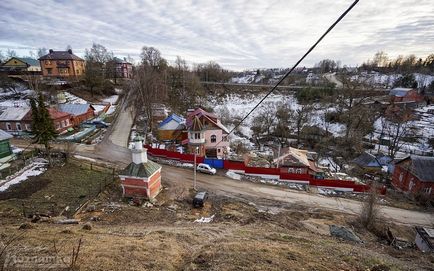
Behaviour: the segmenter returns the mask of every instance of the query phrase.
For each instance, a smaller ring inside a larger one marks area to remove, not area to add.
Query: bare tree
[[[367,194],[365,200],[362,205],[361,208],[360,217],[360,221],[364,227],[370,230],[374,228],[375,227],[375,223],[377,220],[379,216],[380,207],[378,203],[378,185],[374,183],[372,183],[370,189],[370,190]]]
[[[15,50],[8,49],[6,54],[7,58],[17,57],[18,56]]]
[[[134,105],[138,113],[143,111],[148,120],[152,120],[152,105],[157,102],[161,102],[165,100],[167,96],[167,88],[161,73],[153,69],[153,67],[142,65],[137,68],[134,78],[130,83],[129,88],[132,95],[129,95],[130,99],[135,99],[131,101]],[[151,131],[153,126],[150,126]]]
[[[388,155],[393,158],[395,157],[397,152],[399,152],[406,143],[405,139],[416,136],[416,131],[411,122],[412,118],[411,112],[408,110],[400,111],[396,111],[392,109],[392,113],[389,112],[387,120],[386,119],[384,123],[385,127],[385,133],[389,138]]]
[[[313,109],[313,105],[300,105],[299,109],[294,110],[293,116],[294,120],[294,126],[296,131],[297,141],[297,145],[300,144],[300,137],[302,128],[307,124],[309,120],[309,116]]]
[[[0,63],[4,63],[6,61],[6,57],[2,51],[0,49]]]
[[[169,102],[172,108],[177,112],[181,113],[185,112],[188,108],[196,106],[200,102],[199,99],[204,96],[204,92],[202,87],[196,74],[190,71],[186,63],[186,61],[178,56],[175,62],[175,65],[168,68],[168,74],[169,98]]]
[[[253,118],[251,129],[254,135],[258,136],[267,135],[272,135],[273,132],[276,126],[277,117],[276,114],[276,104],[270,102],[266,102],[262,107],[263,109],[259,115]]]
[[[38,48],[37,50],[37,54],[39,58],[47,54],[48,52],[47,48],[43,47],[42,48]]]
[[[161,56],[161,52],[157,49],[153,47],[150,47],[144,46],[140,55],[142,60],[143,65],[152,67],[155,69],[161,69],[164,67],[162,66],[167,66],[167,61]]]

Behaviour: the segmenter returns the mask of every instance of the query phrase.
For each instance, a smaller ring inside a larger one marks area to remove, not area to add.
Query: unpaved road
[[[350,214],[356,214],[360,213],[361,203],[355,200],[333,197],[329,197],[298,191],[267,185],[248,182],[243,182],[216,175],[212,176],[198,173],[197,178],[197,185],[199,190],[201,189],[213,192],[217,194],[246,199],[253,202],[260,199],[272,200],[277,202],[297,204],[312,207],[323,208]],[[399,223],[409,225],[415,225],[434,226],[434,214],[402,209],[386,206],[382,206],[381,213],[384,218]],[[162,172],[162,182],[173,182],[177,183],[181,182],[188,183],[192,188],[193,178],[193,173],[191,169],[178,168],[164,165]]]

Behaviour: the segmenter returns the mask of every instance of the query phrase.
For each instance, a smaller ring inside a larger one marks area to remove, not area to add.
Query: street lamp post
[[[196,173],[197,175],[196,170],[197,172],[196,167],[196,159],[197,155],[198,147],[195,148],[194,157],[194,175],[193,184],[193,188],[196,192],[197,189],[196,188]]]

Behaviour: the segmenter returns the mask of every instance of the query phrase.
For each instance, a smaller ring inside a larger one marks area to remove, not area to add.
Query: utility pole
[[[197,173],[196,170],[197,172],[196,167],[196,162],[198,147],[195,147],[194,158],[194,172],[193,187],[194,190],[197,191],[196,186],[196,177]]]

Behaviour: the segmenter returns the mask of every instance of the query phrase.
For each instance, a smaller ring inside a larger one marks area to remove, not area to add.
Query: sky
[[[190,1],[176,0],[115,0],[111,1],[97,0],[0,0],[0,50],[4,53],[11,48],[21,55],[29,55],[29,51],[42,47],[63,51],[69,44],[77,55],[82,56],[86,47],[90,48],[93,42],[103,45],[120,57],[129,55],[138,60],[142,46],[152,46],[160,50],[163,56],[171,62],[179,55],[191,64],[215,61],[227,69],[240,70],[258,68],[291,67],[352,2],[352,0],[285,0],[281,1],[263,0],[194,0]],[[360,65],[379,51],[385,51],[390,57],[412,54],[422,58],[434,52],[434,0],[362,0],[300,65],[308,67],[326,58],[338,60],[349,66]]]

